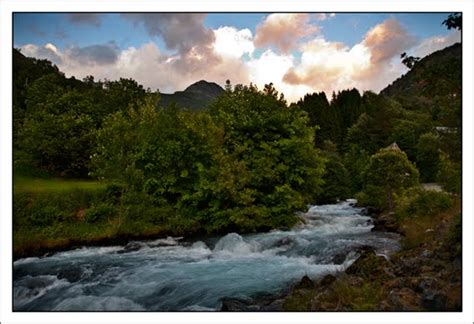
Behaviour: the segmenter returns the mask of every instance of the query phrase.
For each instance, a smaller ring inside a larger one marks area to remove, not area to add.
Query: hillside
[[[419,61],[412,69],[381,91],[381,94],[392,97],[405,96],[413,95],[426,97],[453,94],[458,95],[461,93],[462,79],[462,47],[460,42],[453,45],[432,53]]]
[[[189,86],[183,91],[178,91],[173,94],[160,94],[160,100],[159,105],[167,107],[173,103],[183,107],[189,108],[195,110],[202,109],[206,107],[219,95],[224,92],[224,89],[215,83],[205,81],[201,80]]]

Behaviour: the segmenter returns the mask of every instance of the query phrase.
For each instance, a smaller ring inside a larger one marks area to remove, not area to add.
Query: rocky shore
[[[402,249],[389,257],[377,254],[371,247],[359,248],[359,257],[346,271],[335,276],[328,275],[315,282],[305,275],[298,284],[277,296],[258,296],[252,300],[244,300],[228,298],[222,300],[221,311],[374,311],[411,312],[424,311],[436,312],[445,311],[462,311],[462,262],[460,250],[460,239],[453,238],[452,231],[460,211],[459,205],[448,212],[436,216],[429,224],[436,224],[432,227],[423,226],[413,221],[398,223],[393,214],[371,214],[374,219],[374,230],[396,232],[402,234]],[[412,233],[417,226],[417,233]],[[416,236],[416,241],[412,242]]]

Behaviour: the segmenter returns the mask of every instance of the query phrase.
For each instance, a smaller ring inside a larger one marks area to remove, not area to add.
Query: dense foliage
[[[150,101],[136,108],[131,107],[127,112],[117,112],[108,117],[98,135],[98,148],[92,159],[97,176],[119,183],[125,187],[125,191],[135,191],[151,197],[157,206],[172,207],[176,212],[177,216],[203,227],[205,231],[229,230],[252,231],[292,225],[296,220],[294,213],[316,199],[321,187],[324,162],[313,145],[315,131],[307,125],[307,115],[299,109],[287,107],[285,102],[270,85],[260,92],[255,86],[236,86],[233,91],[227,91],[210,108],[210,113],[183,111],[177,108],[156,109],[154,102]]]
[[[292,226],[297,220],[294,212],[304,210],[308,204],[334,202],[357,194],[359,203],[393,211],[406,190],[417,185],[419,176],[422,182],[439,182],[446,191],[456,194],[461,192],[461,139],[462,135],[461,102],[461,44],[455,44],[413,63],[409,72],[378,94],[351,89],[333,93],[329,100],[324,92],[309,94],[290,106],[270,83],[261,91],[253,85],[226,85],[225,90],[216,85],[201,81],[178,94],[187,98],[183,102],[194,102],[199,109],[185,109],[172,104],[168,95],[161,105],[158,93],[152,93],[132,79],[96,81],[92,75],[82,80],[66,77],[50,62],[25,57],[14,49],[13,109],[14,115],[14,171],[19,174],[102,179],[109,183],[116,200],[88,206],[83,220],[91,225],[119,214],[119,223],[133,221],[178,228],[185,232],[253,231]],[[47,216],[32,215],[31,223],[41,227],[49,222],[71,220],[72,211],[66,216],[60,209],[51,207]],[[450,28],[460,28],[460,16],[454,15],[444,22]],[[401,150],[382,149],[395,142]]]

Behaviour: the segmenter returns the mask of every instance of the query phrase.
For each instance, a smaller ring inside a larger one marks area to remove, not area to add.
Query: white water
[[[317,279],[327,274],[345,270],[357,257],[355,250],[364,245],[374,246],[380,254],[388,255],[399,248],[396,234],[372,232],[371,218],[361,215],[362,210],[351,206],[352,200],[338,204],[311,207],[304,217],[306,224],[297,226],[292,231],[277,231],[247,235],[232,233],[220,238],[210,238],[203,241],[185,242],[180,238],[170,238],[144,242],[134,242],[125,247],[92,247],[57,253],[48,257],[20,259],[14,263],[14,306],[15,310],[34,311],[209,311],[219,309],[222,297],[251,298],[261,293],[270,294],[277,293],[297,282],[305,275]],[[333,262],[335,255],[344,262]]]

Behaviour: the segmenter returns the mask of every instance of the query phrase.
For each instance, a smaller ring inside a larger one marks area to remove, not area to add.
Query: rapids
[[[89,247],[57,253],[46,257],[21,259],[14,262],[14,309],[20,311],[213,311],[220,309],[222,297],[249,299],[259,294],[277,294],[298,281],[305,275],[317,279],[327,274],[343,271],[358,257],[356,249],[366,245],[373,246],[379,254],[386,256],[399,249],[398,236],[392,233],[371,232],[372,222],[370,217],[363,215],[363,210],[354,206],[354,199],[336,204],[317,206],[311,206],[307,212],[301,215],[305,222],[288,231],[277,231],[245,235],[231,233],[222,237],[210,237],[201,241],[189,242],[179,238],[172,238],[132,242],[125,246],[103,247]]]

